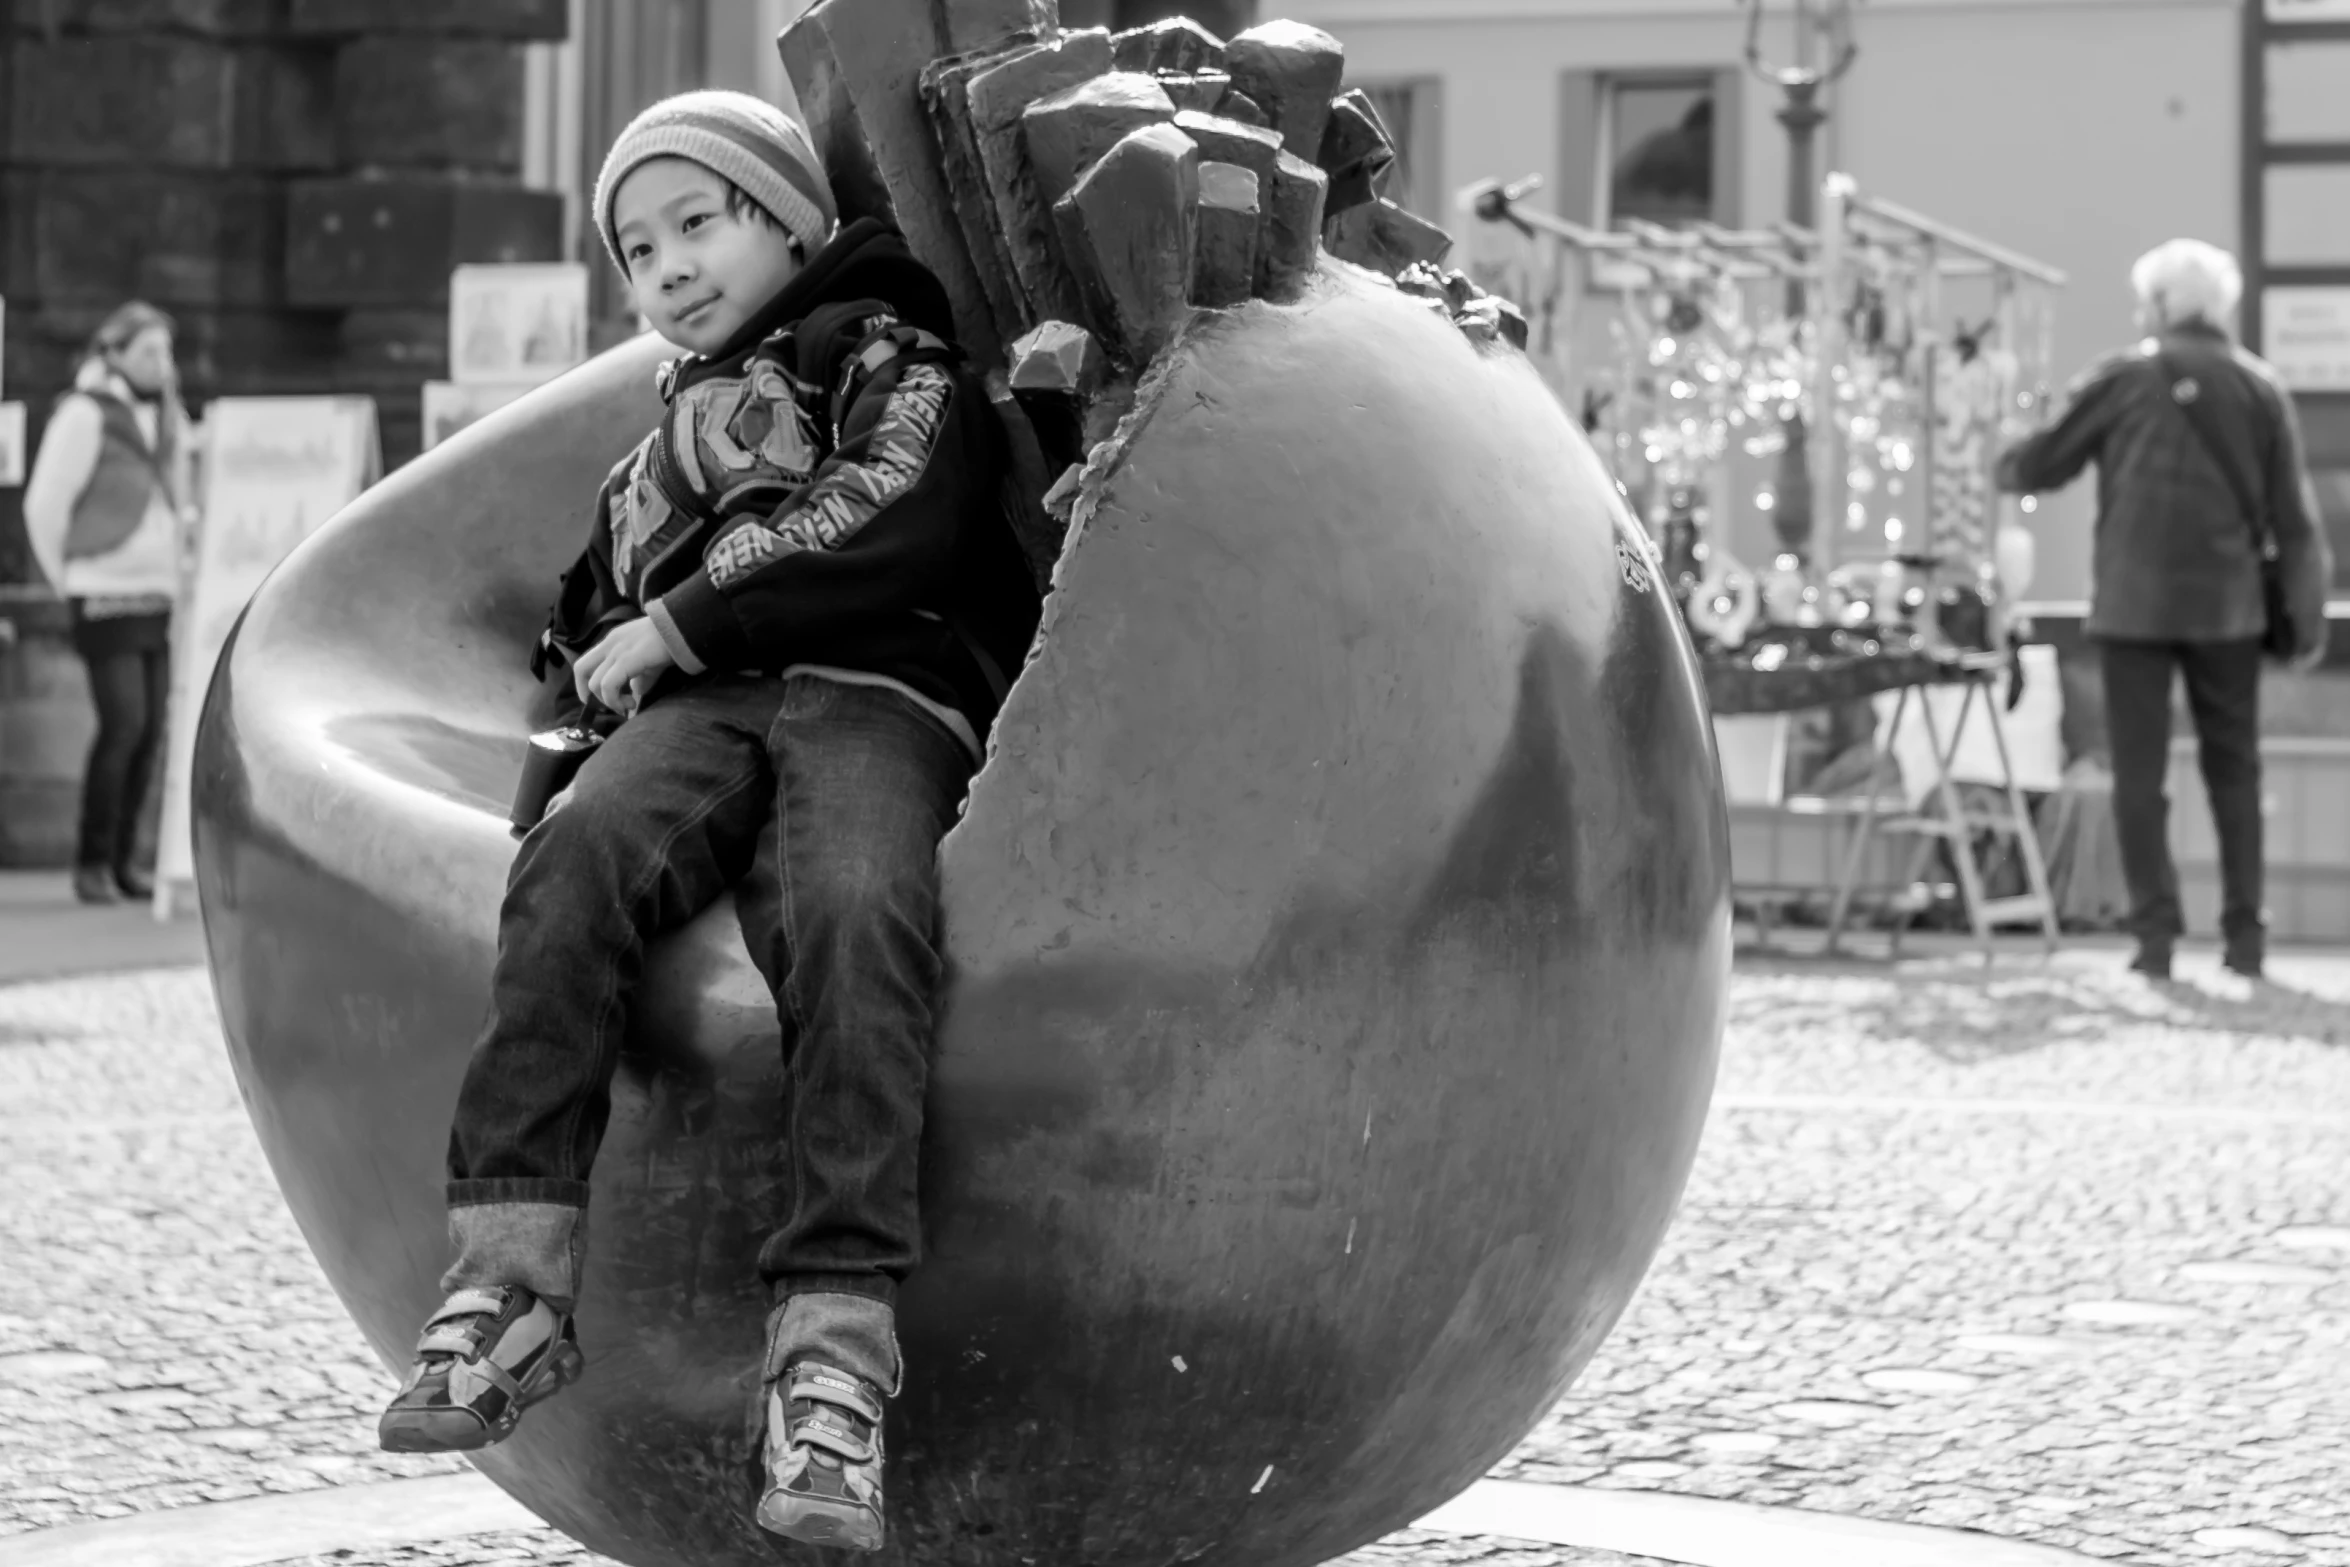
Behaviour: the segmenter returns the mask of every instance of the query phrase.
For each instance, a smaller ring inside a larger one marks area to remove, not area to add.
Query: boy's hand
[[[619,714],[631,715],[652,683],[674,662],[652,621],[638,618],[622,624],[581,655],[573,666],[575,690],[583,702],[593,700]]]

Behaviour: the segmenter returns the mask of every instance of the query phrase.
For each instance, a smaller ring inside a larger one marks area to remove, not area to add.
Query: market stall
[[[1593,229],[1523,205],[1538,181],[1478,186],[1464,197],[1478,216],[1554,243],[1567,310],[1605,313],[1610,352],[1566,368],[1566,392],[1648,533],[1698,647],[1725,751],[1768,754],[1760,802],[1781,810],[1792,793],[1815,803],[1805,814],[1846,818],[1827,859],[1832,933],[1869,897],[1901,926],[1942,860],[1972,929],[2027,922],[2054,941],[2055,909],[2026,807],[2025,786],[2053,787],[2055,707],[2043,702],[2012,732],[2025,685],[2013,608],[2032,573],[2031,538],[1991,480],[1998,449],[2038,419],[2048,398],[2058,269],[1865,193],[1841,174],[1823,183],[1817,226]],[[1742,897],[1764,912],[1775,897],[1821,891],[1770,867],[1734,862]],[[1792,714],[1822,715],[1831,742],[1799,757],[1786,742]],[[1773,542],[1768,565],[1747,565],[1728,545],[1761,517]],[[2023,890],[1994,897],[1983,871],[1987,855],[2013,858]],[[1886,832],[1914,840],[1906,856],[1875,852]]]

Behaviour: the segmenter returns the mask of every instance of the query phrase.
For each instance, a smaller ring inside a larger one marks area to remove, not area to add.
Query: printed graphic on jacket
[[[754,356],[740,381],[722,379],[697,383],[678,395],[670,416],[672,444],[688,481],[697,493],[712,497],[722,514],[756,501],[756,491],[781,489],[785,494],[811,478],[822,453],[807,405],[818,397],[817,388],[801,387],[774,361]]]
[[[821,399],[821,390],[801,384],[773,359],[753,354],[740,376],[715,377],[692,384],[677,394],[663,423],[627,460],[625,483],[614,497],[613,564],[621,580],[630,580],[695,527],[697,518],[680,513],[664,492],[657,471],[664,452],[674,459],[678,476],[711,513],[719,515],[778,507],[811,479],[823,452],[808,405]]]
[[[722,588],[769,561],[800,549],[834,550],[919,477],[934,449],[953,385],[943,366],[926,364],[909,367],[893,391],[875,427],[867,461],[838,466],[802,505],[768,520],[749,520],[716,542],[705,557],[712,585]]]

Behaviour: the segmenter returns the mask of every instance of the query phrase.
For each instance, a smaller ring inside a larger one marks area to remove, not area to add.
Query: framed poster
[[[444,381],[427,381],[422,388],[422,448],[429,451],[484,416],[511,403],[538,384],[531,382],[503,382],[462,384]]]
[[[450,380],[461,385],[544,382],[583,362],[587,358],[588,271],[583,263],[467,264],[452,273],[450,304]]]
[[[374,400],[368,397],[220,397],[205,408],[201,513],[192,560],[175,603],[163,808],[158,843],[155,908],[158,919],[170,917],[175,889],[192,881],[191,776],[198,719],[219,658],[239,617],[254,593],[290,552],[379,477],[381,465]]]
[[[2288,388],[2294,391],[2350,392],[2350,286],[2314,287],[2271,287],[2263,291],[2261,307],[2262,352]]]

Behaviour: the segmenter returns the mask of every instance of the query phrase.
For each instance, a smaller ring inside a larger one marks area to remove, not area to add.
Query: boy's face
[[[728,183],[703,165],[680,157],[660,157],[641,164],[625,177],[614,196],[615,229],[634,302],[658,333],[681,348],[704,354],[721,347],[758,311],[772,301],[798,270],[788,233],[746,204],[738,215],[728,213]]]

